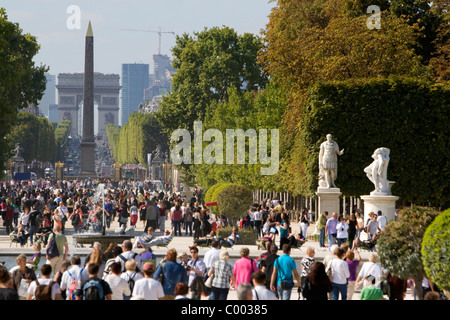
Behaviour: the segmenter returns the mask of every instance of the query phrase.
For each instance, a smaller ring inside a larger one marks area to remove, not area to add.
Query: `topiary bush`
[[[422,259],[427,276],[441,289],[448,291],[450,291],[450,212],[450,208],[437,216],[431,225],[427,228],[423,238],[421,251],[422,255]]]
[[[238,220],[242,217],[247,215],[249,209],[253,203],[253,195],[252,190],[245,186],[237,184],[229,184],[231,185],[224,186],[223,190],[219,193],[217,198],[219,213],[225,215],[229,220],[231,225],[234,225],[234,222]]]
[[[408,208],[400,211],[397,220],[389,222],[377,241],[377,251],[381,265],[394,275],[402,279],[406,279],[410,278],[414,279],[415,283],[420,284],[426,275],[422,261],[421,253],[422,241],[426,230],[432,223],[439,214],[439,212],[431,208],[414,206],[413,208]],[[423,300],[422,288],[419,284],[416,288],[417,295],[420,300]]]

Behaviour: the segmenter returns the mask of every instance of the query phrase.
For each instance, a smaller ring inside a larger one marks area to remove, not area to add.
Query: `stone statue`
[[[22,156],[23,147],[22,149],[19,144],[20,143],[15,143],[15,147],[13,153],[14,151],[14,156],[12,157],[17,158],[21,158]]]
[[[387,169],[390,158],[389,159],[390,149],[383,147],[376,149],[371,157],[375,160],[371,164],[364,169],[364,171],[369,179],[375,186],[375,192],[380,192],[389,194],[390,192],[389,182],[387,178]]]
[[[341,155],[345,152],[343,148],[340,152],[339,147],[337,143],[332,139],[331,133],[326,135],[327,140],[320,145],[319,162],[319,187],[328,188],[332,187],[336,188],[335,181],[337,177],[337,155]]]

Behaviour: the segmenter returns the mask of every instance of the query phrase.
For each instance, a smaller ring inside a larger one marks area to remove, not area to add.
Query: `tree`
[[[0,152],[0,172],[3,172],[5,161],[11,156],[12,142],[4,138],[11,130],[15,122],[18,110],[27,107],[29,103],[37,104],[37,101],[41,99],[45,88],[46,80],[44,73],[49,69],[45,66],[36,66],[32,59],[37,54],[39,47],[35,37],[29,34],[23,34],[17,23],[9,22],[6,12],[4,8],[0,8],[0,116],[0,149],[4,152]]]
[[[439,215],[426,230],[423,238],[421,251],[424,268],[428,277],[442,290],[450,291],[450,256],[448,252],[450,245],[450,208]]]
[[[438,75],[444,79],[448,63],[446,46],[448,42],[442,31],[442,53],[436,56],[435,47],[432,43],[436,37],[435,27],[439,25],[445,29],[449,26],[438,21],[443,21],[442,15],[432,10],[426,1],[401,1],[333,0],[278,0],[269,17],[269,22],[263,34],[264,50],[260,50],[260,60],[265,72],[270,75],[270,79],[280,86],[287,96],[287,106],[284,114],[280,149],[284,151],[279,175],[282,179],[279,185],[286,186],[295,194],[306,192],[304,186],[312,182],[305,178],[306,169],[304,164],[310,150],[305,150],[301,144],[302,128],[299,124],[307,114],[308,91],[318,82],[355,79],[386,78],[393,76],[410,77],[425,80],[432,79],[432,69],[428,63],[431,56],[435,58],[434,69],[442,72]],[[368,5],[378,5],[381,9],[381,29],[370,30],[366,24],[369,16],[366,12]]]
[[[147,165],[147,153],[151,153],[156,149],[157,145],[161,145],[161,152],[167,151],[168,147],[168,142],[166,134],[162,132],[162,129],[156,116],[154,113],[146,114],[135,113],[131,114],[127,123],[119,129],[112,125],[107,126],[107,136],[115,161],[122,163]]]
[[[252,191],[248,187],[241,185],[236,184],[232,184],[225,187],[220,193],[217,197],[218,206],[220,214],[225,215],[230,221],[230,225],[235,225],[235,222],[241,218],[247,215],[249,209],[252,205],[253,201],[253,195]]]
[[[45,162],[48,161],[53,161],[55,150],[55,139],[53,127],[46,117],[39,117],[27,112],[19,112],[17,116],[17,121],[11,132],[8,136],[9,140],[19,144],[23,149],[22,155],[26,162],[30,162],[34,160]]]
[[[225,27],[216,27],[198,32],[194,32],[193,36],[186,34],[176,37],[176,45],[172,48],[173,58],[172,66],[177,71],[173,76],[171,93],[163,97],[159,108],[158,117],[166,132],[170,135],[173,130],[181,128],[188,128],[192,133],[194,120],[203,120],[207,109],[212,101],[228,101],[228,88],[233,87],[240,91],[253,91],[264,87],[268,80],[257,63],[257,55],[262,46],[260,38],[248,33],[239,36],[232,28]]]
[[[394,275],[402,279],[414,279],[416,285],[415,289],[420,300],[423,300],[423,296],[421,283],[426,274],[422,260],[422,256],[421,252],[422,242],[425,232],[437,216],[439,212],[431,208],[421,207],[412,207],[414,208],[401,210],[399,213],[398,220],[389,222],[386,226],[385,231],[381,233],[377,243],[377,250],[381,265]]]

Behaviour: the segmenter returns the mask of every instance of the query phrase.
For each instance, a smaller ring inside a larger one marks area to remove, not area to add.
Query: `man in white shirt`
[[[382,211],[378,211],[377,215],[378,217],[377,216],[377,221],[379,225],[379,229],[382,231],[386,230],[385,229],[386,223],[387,225],[387,220],[385,216],[382,215]]]
[[[206,266],[206,272],[208,272],[210,268],[214,265],[214,262],[218,261],[220,258],[220,250],[218,249],[219,245],[219,242],[215,240],[214,239],[211,243],[211,249],[205,253],[204,258],[205,259],[203,259]]]
[[[71,265],[63,274],[60,286],[61,291],[66,291],[66,300],[76,300],[75,297],[76,290],[81,288],[81,282],[88,280],[88,274],[83,272],[84,268],[81,265],[81,259],[79,255],[72,256],[70,261]],[[71,286],[73,282],[74,286]]]
[[[252,282],[254,287],[252,291],[253,295],[253,300],[278,300],[274,292],[271,291],[267,289],[265,285],[266,279],[266,275],[265,273],[261,271],[257,271],[252,274]]]
[[[138,254],[132,251],[132,246],[133,248],[132,242],[129,240],[125,240],[122,245],[122,254],[116,257],[115,262],[119,262],[122,266],[122,270],[125,271],[126,270],[125,265],[126,262],[131,259],[134,259],[136,263],[136,267],[140,270],[142,269],[141,260],[141,256]]]
[[[144,278],[140,279],[135,282],[134,288],[132,293],[133,297],[143,297],[144,300],[159,300],[164,297],[164,293],[163,288],[161,284],[158,280],[153,279],[153,273],[155,272],[155,268],[154,264],[150,262],[146,262],[143,267]]]
[[[52,271],[52,267],[48,264],[44,264],[41,268],[41,274],[42,278],[39,279],[31,282],[28,288],[27,294],[27,300],[34,300],[37,287],[37,282],[41,285],[49,285],[54,280],[50,278]],[[58,283],[54,282],[52,285],[51,292],[51,300],[61,300],[61,291]]]
[[[119,262],[115,262],[111,264],[111,273],[106,276],[105,280],[109,285],[112,291],[111,300],[124,300],[124,297],[131,297],[132,293],[128,282],[120,277],[121,273],[121,266]]]

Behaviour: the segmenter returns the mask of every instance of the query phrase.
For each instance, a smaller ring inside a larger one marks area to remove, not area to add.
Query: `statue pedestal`
[[[318,187],[316,194],[318,197],[318,209],[320,214],[327,210],[330,218],[333,212],[336,212],[339,217],[340,213],[340,199],[341,193],[339,188],[328,188]]]
[[[364,202],[364,215],[363,220],[365,224],[368,218],[369,218],[368,214],[371,212],[377,213],[378,211],[382,211],[382,215],[386,217],[388,222],[395,219],[395,206],[396,202],[399,198],[399,197],[384,193],[378,192],[371,192],[371,195],[361,196],[361,198]]]

